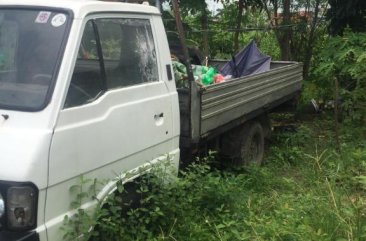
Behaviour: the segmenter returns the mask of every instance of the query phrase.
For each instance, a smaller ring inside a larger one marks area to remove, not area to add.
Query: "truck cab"
[[[73,215],[69,204],[74,200],[68,189],[79,182],[81,176],[91,179],[108,180],[100,189],[97,197],[102,200],[116,189],[116,180],[128,173],[138,176],[168,156],[174,167],[178,168],[180,123],[178,97],[172,72],[169,48],[159,11],[154,7],[126,3],[73,0],[25,0],[15,1],[6,0],[0,2],[0,241],[27,240],[62,240],[61,228],[65,215]],[[92,210],[98,203],[91,200],[82,204],[82,208]]]

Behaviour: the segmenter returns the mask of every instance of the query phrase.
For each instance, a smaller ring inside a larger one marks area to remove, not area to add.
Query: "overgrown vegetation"
[[[99,212],[98,225],[93,240],[249,240],[366,240],[366,142],[357,129],[349,126],[343,128],[341,134],[343,151],[340,155],[335,150],[331,121],[326,116],[311,122],[298,123],[296,129],[276,131],[272,141],[272,146],[268,151],[265,164],[261,167],[254,166],[238,169],[217,168],[220,159],[208,158],[193,165],[174,182],[164,182],[158,169],[157,175],[151,176],[140,181],[138,191],[141,196],[139,207],[126,212],[122,212],[122,199],[118,196],[112,196],[108,201],[108,208]]]
[[[338,83],[339,87],[338,94],[340,97],[338,101],[351,118],[361,124],[366,123],[366,55],[365,51],[366,45],[366,33],[355,33],[348,31],[343,36],[331,37],[328,39],[321,53],[317,55],[315,61],[317,64],[313,71],[311,83],[315,84],[314,92],[313,93],[315,98],[329,100],[334,99],[336,89],[334,84]]]
[[[65,240],[73,240],[78,235],[80,240],[172,240],[299,240],[366,241],[366,54],[366,37],[364,33],[356,33],[346,30],[342,36],[328,36],[322,17],[326,12],[317,13],[319,18],[307,18],[313,7],[327,1],[307,1],[302,1],[306,6],[305,18],[290,18],[296,26],[291,31],[291,58],[307,61],[310,67],[310,77],[305,80],[301,104],[306,104],[312,99],[339,107],[342,118],[337,119],[323,113],[310,117],[310,121],[296,122],[295,128],[290,128],[275,132],[262,167],[253,166],[237,169],[223,168],[220,157],[212,156],[191,166],[174,182],[166,182],[158,168],[154,174],[139,180],[136,196],[140,197],[138,205],[130,209],[130,199],[122,198],[127,195],[112,195],[101,208],[91,215],[79,209],[73,219],[65,219]],[[222,1],[227,4],[220,14],[220,21],[216,21],[202,11],[206,5],[199,5],[193,15],[186,14],[185,20],[190,29],[187,36],[194,42],[202,44],[202,31],[195,31],[208,26],[207,20],[213,22],[207,32],[211,56],[229,58],[233,53],[233,32],[226,31],[236,24],[238,7],[230,1]],[[241,47],[254,38],[262,51],[278,60],[284,52],[278,44],[277,29],[261,31],[241,32],[239,40]],[[272,13],[263,14],[262,9],[252,9],[248,7],[242,19],[242,28],[264,27]],[[72,188],[77,197],[73,207],[77,208],[83,198],[92,198],[96,184],[83,179],[80,185]],[[120,193],[132,194],[119,183],[118,188]],[[282,6],[285,1],[269,1],[275,5]],[[332,12],[336,6],[335,1],[331,1]],[[89,230],[90,225],[96,225],[94,230]],[[203,1],[185,1],[198,4]],[[363,7],[356,15],[364,12]],[[284,120],[285,116],[280,116],[279,120]]]

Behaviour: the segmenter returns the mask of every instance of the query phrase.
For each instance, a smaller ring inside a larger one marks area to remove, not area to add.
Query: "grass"
[[[265,164],[261,167],[253,166],[239,169],[215,168],[220,161],[211,156],[200,162],[191,166],[188,170],[182,173],[182,178],[174,182],[166,183],[160,178],[159,169],[156,175],[141,181],[139,193],[143,196],[140,207],[123,214],[119,212],[102,212],[99,216],[99,233],[95,235],[95,240],[169,240],[174,241],[192,240],[196,241],[227,240],[332,240],[336,241],[351,240],[366,240],[366,144],[364,136],[360,135],[360,129],[348,126],[341,129],[342,153],[336,153],[331,121],[325,117],[307,122],[297,123],[296,129],[284,130],[275,132],[265,158]],[[121,206],[120,200],[115,198],[110,201],[115,207]]]

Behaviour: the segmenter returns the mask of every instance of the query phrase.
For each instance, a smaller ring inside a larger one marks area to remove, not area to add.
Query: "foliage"
[[[319,97],[326,100],[330,99],[334,99],[334,84],[336,78],[340,85],[341,96],[344,110],[348,112],[353,119],[361,122],[365,121],[366,109],[366,56],[365,52],[366,44],[366,34],[362,33],[353,33],[348,31],[345,32],[343,37],[330,37],[323,50],[316,59],[317,66],[313,69],[313,81],[317,86],[317,93]]]
[[[141,196],[138,206],[123,212],[122,198],[116,194],[108,199],[108,207],[99,218],[97,232],[94,230],[94,240],[172,240],[229,240],[366,240],[366,198],[364,190],[366,189],[366,143],[364,137],[357,135],[357,128],[349,126],[341,130],[341,137],[344,152],[338,155],[334,150],[334,143],[328,119],[301,124],[296,130],[275,132],[273,142],[263,167],[252,166],[244,168],[219,170],[209,165],[214,161],[212,156],[207,159],[194,164],[182,173],[180,178],[174,182],[165,182],[161,170],[157,169],[156,175],[149,175],[138,182],[137,191]]]
[[[211,58],[218,58],[231,59],[231,56],[235,54],[234,47],[234,40],[237,10],[237,5],[232,2],[224,3],[224,8],[220,10],[216,16],[209,16],[209,51]],[[239,49],[243,48],[253,39],[256,41],[258,46],[262,52],[270,56],[274,59],[279,59],[279,48],[273,31],[267,29],[266,24],[267,20],[265,15],[257,8],[251,8],[244,12],[241,27],[242,30],[239,35]],[[187,37],[195,42],[199,43],[202,38],[202,33],[199,19],[194,16],[196,15],[184,15],[184,21],[187,25]]]
[[[326,31],[326,26],[322,20],[322,16],[323,12],[313,11],[319,6],[323,6],[327,0],[306,0],[295,2],[290,0],[292,12],[286,28],[277,9],[283,5],[281,1],[271,1],[272,5],[268,5],[268,1],[261,1],[244,1],[244,11],[239,25],[238,21],[238,3],[233,1],[222,1],[223,7],[216,16],[210,14],[206,15],[208,23],[207,27],[202,21],[202,9],[206,9],[206,4],[202,5],[199,0],[193,4],[189,1],[182,1],[181,5],[184,13],[182,18],[185,25],[188,39],[200,44],[200,49],[205,50],[205,45],[203,40],[207,34],[209,50],[208,52],[211,58],[221,58],[230,59],[236,52],[236,39],[238,36],[238,49],[243,48],[251,39],[255,39],[261,51],[269,55],[275,60],[279,60],[284,53],[288,51],[288,59],[304,62],[304,73],[307,75],[312,58],[313,52],[316,52],[321,45]],[[283,38],[286,37],[288,44],[285,52]],[[304,15],[299,14],[300,9],[305,9]],[[240,32],[236,34],[238,26],[240,26]],[[171,25],[168,29],[175,29]],[[170,21],[166,26],[174,22]]]
[[[93,226],[97,225],[97,219],[99,210],[93,213],[87,213],[85,209],[81,208],[81,206],[85,200],[95,199],[96,195],[97,181],[95,180],[86,179],[81,175],[79,183],[70,187],[70,194],[74,196],[75,200],[70,204],[70,208],[75,211],[73,211],[73,217],[65,216],[64,219],[64,225],[61,229],[64,234],[63,240],[78,240],[82,241],[87,240],[90,236],[89,229]]]
[[[263,0],[264,9],[267,15],[268,21],[273,29],[280,48],[281,56],[281,60],[293,60],[305,63],[303,66],[304,77],[307,78],[311,64],[313,55],[325,35],[326,26],[323,18],[325,13],[324,9],[326,8],[328,0],[303,0],[299,1],[287,0]],[[283,12],[278,10],[283,8]]]
[[[329,32],[334,35],[338,34],[342,34],[344,29],[348,26],[353,30],[351,31],[360,32],[366,32],[366,1],[362,0],[351,0],[345,1],[333,0],[329,0],[330,9],[328,10],[327,17],[330,21],[329,26]]]

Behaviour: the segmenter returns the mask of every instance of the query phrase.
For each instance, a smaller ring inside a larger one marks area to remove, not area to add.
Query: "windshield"
[[[53,81],[58,65],[62,49],[62,44],[67,25],[68,15],[62,12],[47,10],[11,9],[0,9],[0,109],[13,109],[29,111],[34,111],[42,109],[47,103],[53,87]]]

